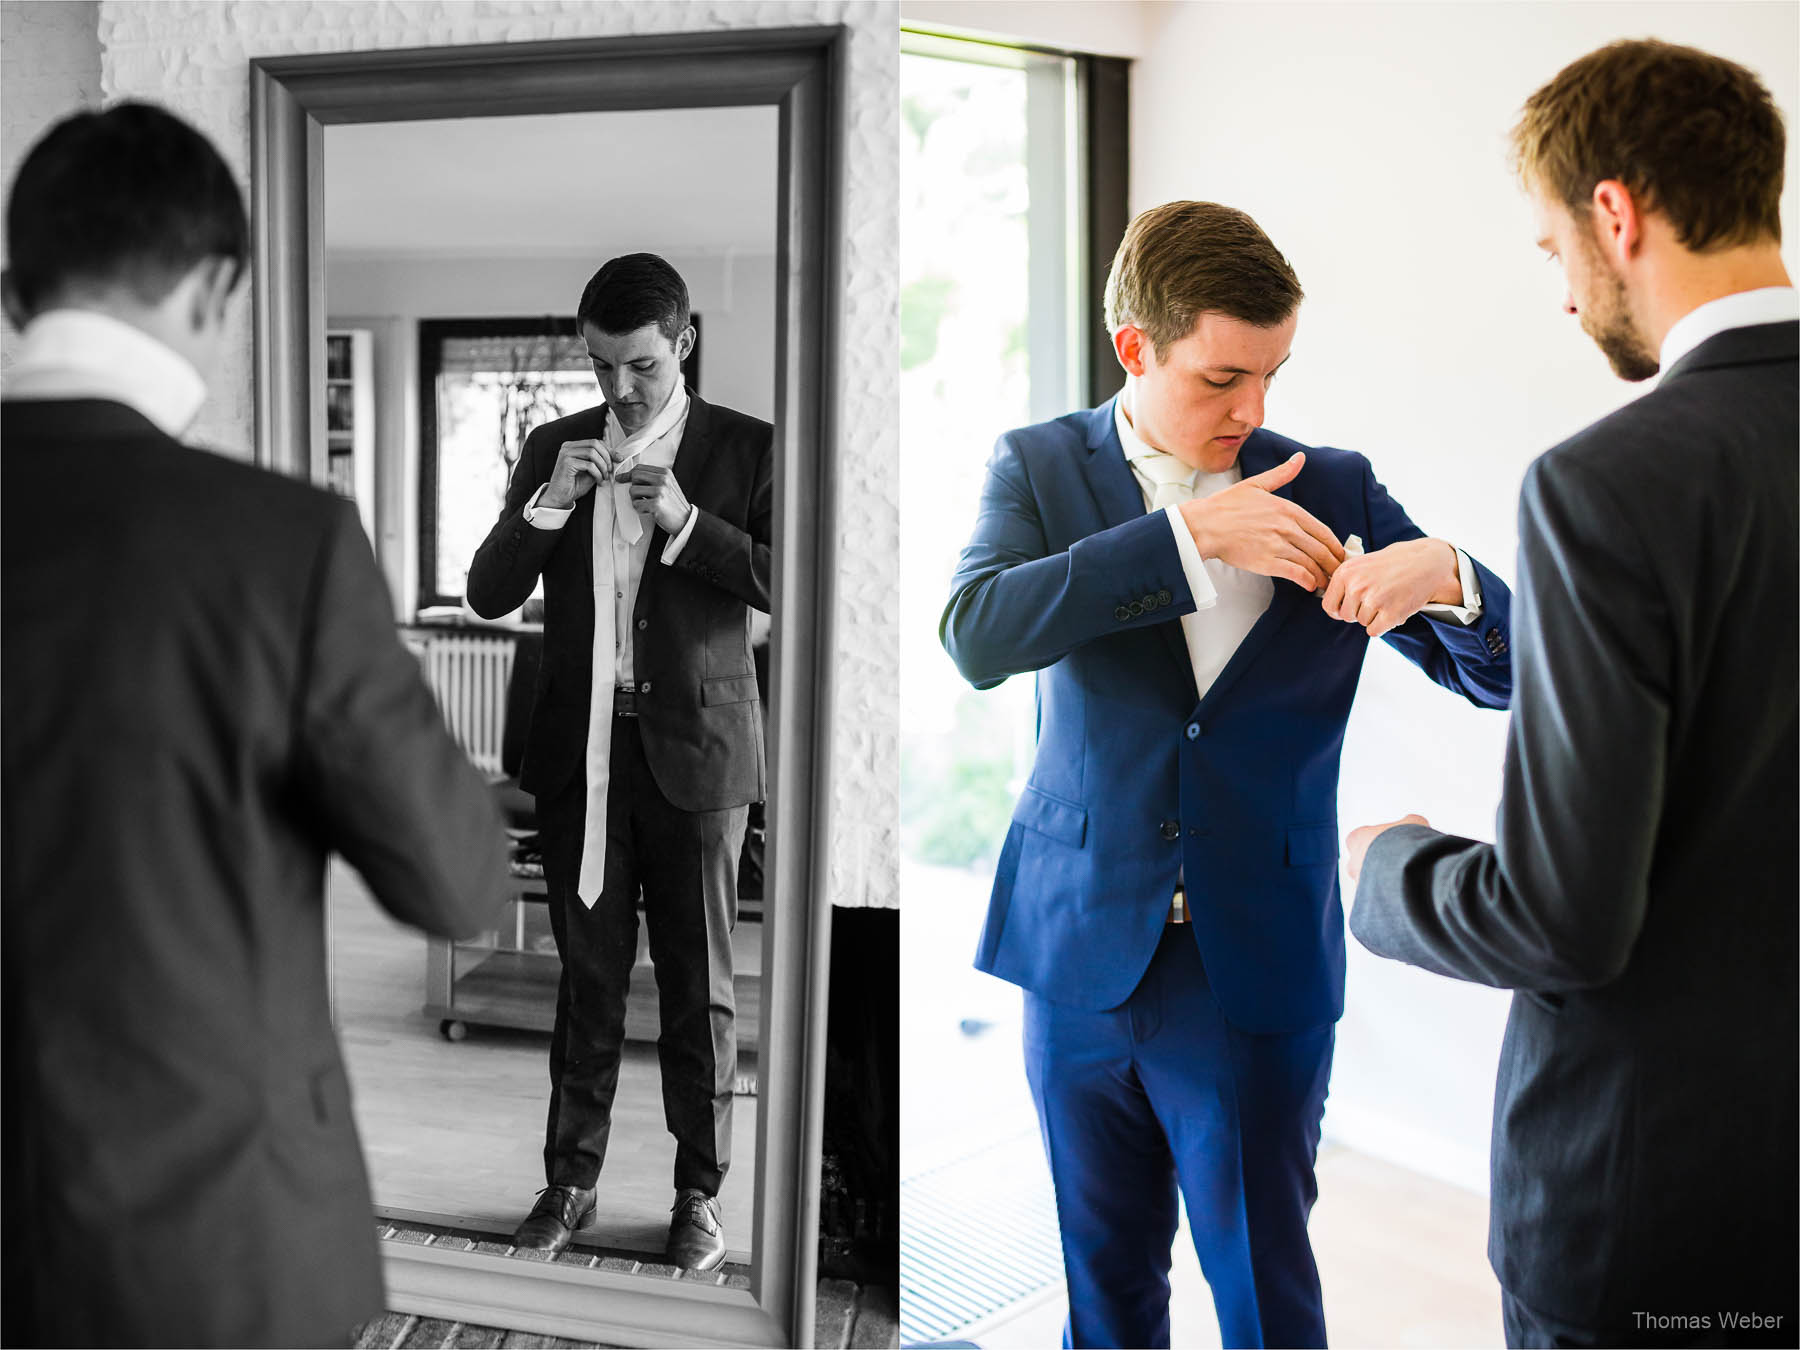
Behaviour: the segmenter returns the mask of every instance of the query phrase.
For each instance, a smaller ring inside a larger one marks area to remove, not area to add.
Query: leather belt
[[[1190,922],[1191,918],[1187,905],[1184,887],[1178,886],[1175,890],[1170,909],[1167,922],[1171,924],[1186,924]]]
[[[613,711],[615,716],[624,717],[638,717],[637,692],[633,689],[615,688],[613,696]]]

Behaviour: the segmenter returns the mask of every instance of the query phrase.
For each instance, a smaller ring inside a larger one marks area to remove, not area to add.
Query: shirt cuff
[[[698,518],[699,512],[697,507],[690,505],[690,511],[686,521],[678,532],[669,540],[661,554],[661,561],[665,564],[672,564],[676,561],[694,529]]]
[[[560,530],[566,523],[574,508],[555,508],[541,507],[537,503],[548,483],[540,486],[525,505],[523,513],[525,520],[535,528],[546,530]]]
[[[1465,626],[1473,623],[1481,616],[1483,609],[1478,575],[1468,556],[1461,549],[1456,549],[1458,576],[1465,603],[1460,605],[1426,604],[1420,612],[1431,618],[1456,620]]]
[[[1218,602],[1218,594],[1178,505],[1171,505],[1164,510],[1173,531],[1184,575],[1189,585],[1197,611],[1210,608]]]

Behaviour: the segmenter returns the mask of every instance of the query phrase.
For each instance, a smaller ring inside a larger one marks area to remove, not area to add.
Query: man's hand
[[[1292,480],[1304,465],[1304,453],[1297,452],[1286,462],[1209,497],[1193,499],[1180,508],[1202,558],[1216,558],[1242,570],[1289,580],[1309,591],[1323,590],[1347,554],[1331,530],[1302,508],[1272,491]]]
[[[607,481],[611,476],[612,462],[602,442],[594,438],[562,442],[552,475],[538,501],[539,506],[555,510],[567,509],[599,483]]]
[[[1414,616],[1425,604],[1461,604],[1463,600],[1455,548],[1440,539],[1421,539],[1395,543],[1368,555],[1349,557],[1333,576],[1321,602],[1327,616],[1363,626],[1370,638],[1377,638]]]
[[[1417,814],[1409,814],[1397,820],[1375,825],[1359,827],[1351,831],[1346,840],[1346,866],[1352,880],[1358,879],[1367,850],[1376,837],[1383,832],[1398,825],[1429,825],[1429,820]]]
[[[642,516],[653,516],[656,525],[669,535],[675,535],[687,521],[691,507],[670,467],[640,464],[620,475],[619,481],[628,483],[632,508]]]

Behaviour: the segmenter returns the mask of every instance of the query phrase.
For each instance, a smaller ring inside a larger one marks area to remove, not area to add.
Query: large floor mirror
[[[828,912],[821,861],[830,560],[832,332],[842,33],[824,28],[325,55],[260,61],[253,65],[258,458],[355,498],[394,599],[396,619],[456,737],[507,807],[515,866],[493,929],[465,943],[428,938],[387,918],[348,868],[334,867],[328,891],[333,1004],[354,1087],[395,1310],[619,1344],[805,1344],[811,1333]],[[737,1049],[730,1170],[719,1196],[728,1248],[723,1265],[699,1274],[663,1264],[675,1143],[665,1123],[657,1050],[659,999],[646,949],[632,971],[622,1066],[595,1219],[557,1258],[511,1250],[508,1237],[542,1184],[549,1034],[559,971],[529,798],[513,785],[544,634],[539,600],[498,620],[479,620],[462,595],[470,560],[498,513],[525,435],[535,426],[602,400],[573,316],[585,281],[606,259],[643,251],[665,257],[687,282],[699,339],[682,370],[690,393],[775,424],[771,614],[751,617],[769,770],[767,803],[750,811],[732,935]]]

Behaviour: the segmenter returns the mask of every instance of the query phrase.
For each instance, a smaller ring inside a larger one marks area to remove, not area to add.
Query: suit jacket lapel
[[[1232,685],[1254,661],[1280,628],[1299,611],[1303,603],[1316,603],[1315,598],[1288,580],[1275,578],[1274,592],[1269,606],[1244,638],[1199,705],[1202,712],[1215,707]],[[1248,478],[1274,467],[1279,461],[1279,453],[1272,438],[1258,430],[1247,438],[1240,453],[1239,462],[1244,478]],[[1292,501],[1291,482],[1273,490],[1276,495]]]
[[[582,565],[590,590],[594,582],[593,565],[593,538],[595,507],[594,498],[596,492],[610,488],[597,487],[577,500],[570,523],[578,530],[574,537],[584,542],[580,550]]]
[[[1091,411],[1088,438],[1089,453],[1086,469],[1088,482],[1107,529],[1147,515],[1142,489],[1125,458],[1115,422],[1116,398]],[[1192,666],[1180,620],[1176,618],[1153,626],[1155,631],[1188,677],[1192,689]]]
[[[595,505],[595,493],[601,489],[597,487],[577,499],[566,530],[572,531],[571,540],[580,540],[581,566],[590,591],[594,583],[593,566],[593,528]],[[609,412],[602,403],[585,411],[591,421],[572,429],[597,440],[603,440]]]
[[[710,407],[696,394],[690,394],[689,410],[672,468],[673,477],[690,503],[696,504],[697,489],[712,451]],[[650,544],[650,553],[633,607],[634,619],[643,613],[661,555],[670,537],[658,526],[653,526]]]

